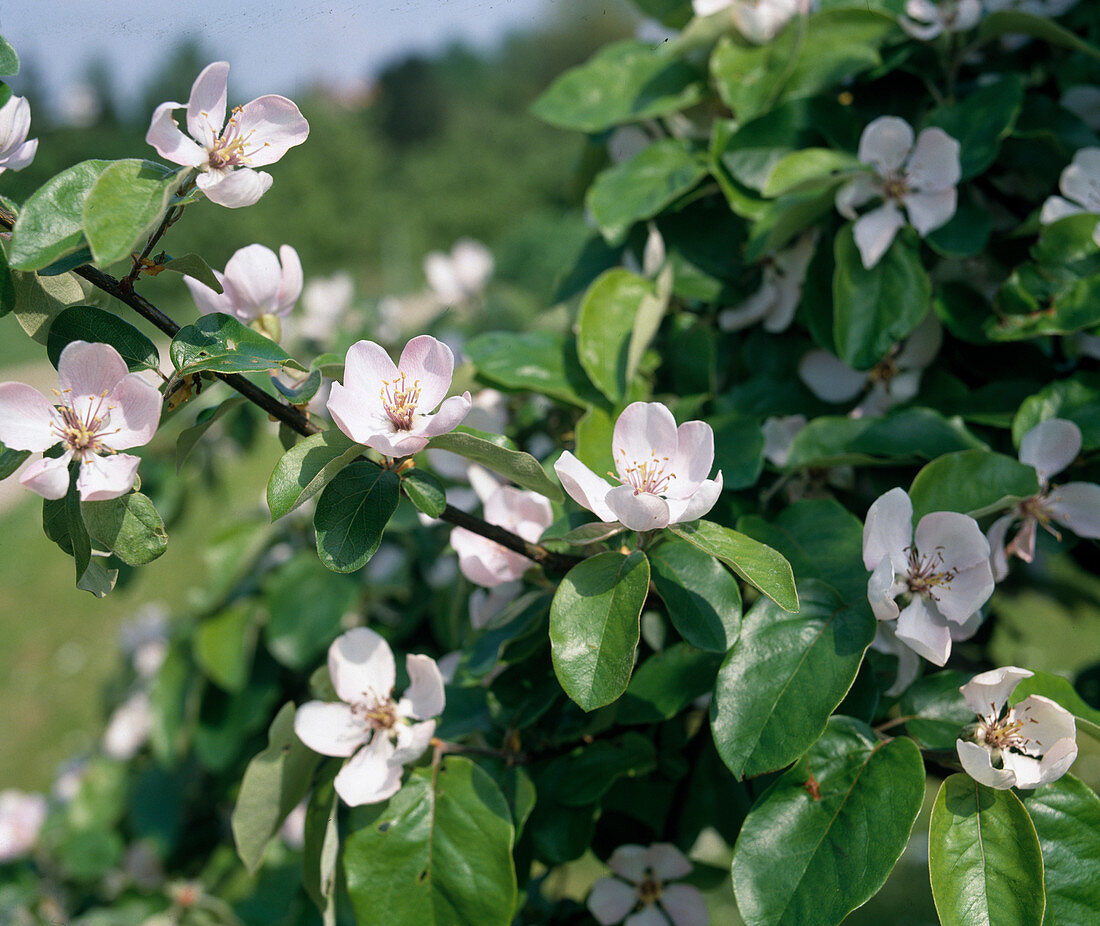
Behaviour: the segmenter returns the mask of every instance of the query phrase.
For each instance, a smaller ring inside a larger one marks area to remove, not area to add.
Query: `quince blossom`
[[[149,695],[143,691],[137,691],[115,709],[108,722],[103,738],[103,748],[106,755],[121,761],[128,761],[134,757],[148,738],[154,722],[154,715]]]
[[[878,621],[894,621],[895,638],[935,665],[944,665],[951,651],[952,624],[965,629],[993,592],[994,582],[988,558],[990,546],[974,519],[956,512],[933,512],[921,518],[914,533],[912,526],[913,505],[904,490],[896,487],[877,499],[868,511],[863,534],[863,557],[866,568],[871,571],[867,597]],[[894,599],[903,598],[903,608]]]
[[[28,793],[14,789],[6,789],[0,792],[0,864],[9,862],[28,854],[35,846],[40,831],[47,815],[47,802],[43,795],[35,793]]]
[[[1047,225],[1071,215],[1086,213],[1100,213],[1100,148],[1079,148],[1068,166],[1061,172],[1058,186],[1064,196],[1051,196],[1044,202],[1040,214],[1040,223]],[[1093,240],[1100,246],[1100,222],[1093,232]]]
[[[29,104],[25,98],[12,95],[0,109],[0,172],[9,169],[18,171],[26,167],[33,161],[38,145],[38,139],[27,140],[31,116]]]
[[[836,207],[843,217],[855,220],[854,236],[864,267],[870,269],[876,265],[906,222],[900,207],[904,204],[910,223],[922,237],[949,221],[956,211],[958,185],[961,175],[959,142],[939,128],[926,128],[914,139],[913,130],[905,120],[889,115],[872,121],[862,132],[858,152],[859,160],[871,168],[840,188],[836,195]],[[882,205],[858,217],[856,209],[876,197],[884,200]]]
[[[959,689],[968,704],[978,716],[978,722],[971,730],[971,739],[957,739],[956,748],[964,771],[982,784],[1003,790],[1015,787],[1030,789],[1057,779],[1066,773],[1077,756],[1075,721],[1073,715],[1051,699],[1033,694],[1006,709],[1007,701],[1020,681],[1033,675],[1031,671],[1014,667],[1005,667],[981,673]]]
[[[736,307],[723,310],[718,316],[719,327],[725,331],[737,331],[759,321],[767,332],[776,333],[784,331],[792,322],[801,299],[804,280],[815,249],[817,237],[816,232],[802,235],[794,245],[777,253],[764,264],[762,283],[758,291]]]
[[[311,279],[302,290],[302,315],[295,320],[294,329],[298,336],[320,344],[327,343],[340,328],[344,318],[351,307],[354,294],[354,284],[350,273],[340,271],[328,277]]]
[[[464,238],[455,243],[449,255],[439,251],[430,252],[424,259],[424,273],[438,301],[445,305],[452,305],[472,300],[481,294],[493,272],[494,262],[491,252],[479,240]]]
[[[252,168],[274,164],[292,147],[302,144],[308,136],[309,126],[296,105],[281,95],[265,95],[234,109],[226,123],[228,62],[214,62],[206,67],[195,79],[187,106],[187,126],[190,138],[181,131],[171,113],[185,105],[176,101],[159,104],[153,115],[145,140],[166,160],[200,170],[195,184],[213,202],[232,209],[254,204],[273,183],[271,175]]]
[[[327,409],[340,430],[356,442],[370,447],[389,457],[403,457],[423,451],[431,438],[450,431],[464,419],[472,405],[470,392],[444,399],[452,381],[454,359],[451,350],[443,343],[427,334],[409,340],[402,352],[399,363],[395,365],[383,347],[372,341],[361,340],[352,345],[346,356],[344,383],[333,383]]]
[[[982,17],[982,7],[981,0],[942,0],[938,3],[927,0],[907,0],[905,7],[905,15],[898,20],[903,29],[912,37],[927,41],[935,38],[945,32],[960,32],[974,28]]]
[[[519,579],[531,565],[527,558],[464,528],[454,528],[449,541],[459,557],[459,567],[466,578],[477,585],[490,588]],[[504,528],[530,542],[536,542],[543,532],[554,520],[549,500],[533,492],[520,490],[510,486],[499,486],[484,503],[484,518],[487,523]]]
[[[303,286],[303,271],[296,249],[288,245],[281,245],[278,257],[270,248],[260,244],[252,244],[236,251],[226,264],[224,273],[212,270],[223,289],[221,295],[194,277],[184,276],[184,280],[201,314],[223,313],[231,315],[246,324],[263,321],[266,316],[282,317],[288,314],[301,294]]]
[[[328,667],[332,683],[341,702],[310,701],[298,708],[294,724],[295,733],[307,747],[326,756],[351,757],[334,779],[335,791],[351,806],[380,802],[393,795],[400,787],[403,765],[419,758],[428,747],[435,730],[435,719],[443,710],[445,702],[444,683],[435,661],[426,655],[406,655],[406,668],[411,683],[400,701],[392,697],[396,673],[394,655],[384,638],[370,628],[356,627],[335,639],[328,652]]]
[[[737,30],[748,40],[757,44],[765,44],[773,39],[788,21],[800,12],[807,12],[816,4],[816,0],[692,0],[693,10],[696,16],[707,16],[728,8]]]
[[[678,848],[669,843],[657,843],[646,848],[640,845],[623,845],[615,850],[607,863],[616,877],[604,877],[595,882],[587,901],[588,909],[601,926],[624,922],[632,926],[703,926],[709,922],[709,913],[700,891],[692,885],[667,883],[690,874],[693,866]]]
[[[995,580],[1000,581],[1008,575],[1008,557],[1013,555],[1028,563],[1033,560],[1038,526],[1042,527],[1060,540],[1061,536],[1055,525],[1069,527],[1080,537],[1100,539],[1100,485],[1081,482],[1066,483],[1053,488],[1049,486],[1049,478],[1061,472],[1077,457],[1082,445],[1082,434],[1076,423],[1057,418],[1044,421],[1027,432],[1021,440],[1019,456],[1020,461],[1035,468],[1042,488],[1040,493],[1019,503],[1007,514],[995,521],[989,530],[988,537],[992,552],[991,563]],[[1016,521],[1022,522],[1014,538],[1005,545],[1007,531]]]
[[[137,374],[128,372],[126,363],[112,346],[75,340],[63,349],[58,364],[59,388],[52,401],[28,385],[15,382],[0,383],[0,442],[9,447],[38,453],[60,444],[63,451],[58,457],[44,457],[26,467],[18,481],[47,499],[59,499],[67,493],[69,484],[68,464],[74,458],[81,464],[76,486],[83,501],[105,500],[122,496],[132,488],[140,457],[118,452],[150,442],[160,421],[161,397],[157,389]]]
[[[723,476],[720,471],[715,479],[708,479],[714,456],[712,427],[702,421],[688,421],[678,427],[670,410],[660,403],[634,402],[624,410],[615,424],[612,441],[613,458],[621,485],[613,486],[594,473],[570,452],[564,452],[553,467],[567,493],[581,506],[593,512],[604,522],[620,522],[630,530],[646,531],[700,518],[712,508],[721,493]]]

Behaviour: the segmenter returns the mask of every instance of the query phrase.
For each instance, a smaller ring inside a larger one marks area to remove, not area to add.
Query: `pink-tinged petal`
[[[621,877],[635,884],[639,884],[645,879],[648,865],[645,847],[634,844],[626,844],[615,849],[607,863],[611,870]]]
[[[409,654],[406,658],[406,668],[411,682],[396,707],[401,716],[422,720],[426,720],[439,716],[443,711],[445,703],[444,683],[435,660],[425,655]]]
[[[1009,571],[1006,550],[1006,535],[1009,528],[1015,519],[1015,515],[1010,513],[996,520],[991,526],[987,534],[987,538],[991,549],[991,557],[990,561],[992,572],[995,582],[1000,582],[1007,577]]]
[[[615,522],[617,518],[605,500],[612,487],[608,482],[595,474],[569,451],[564,451],[553,467],[564,489],[571,498],[584,508],[592,512],[604,522]]]
[[[645,862],[656,880],[663,881],[675,880],[683,877],[690,873],[693,867],[691,862],[687,858],[675,845],[667,843],[657,843],[650,846],[646,851]]]
[[[876,618],[880,621],[891,621],[896,620],[900,612],[894,597],[895,574],[890,556],[884,556],[873,570],[868,583],[868,601]]]
[[[271,186],[274,178],[265,172],[244,168],[240,168],[233,170],[210,171],[200,174],[196,179],[196,184],[211,202],[229,208],[239,208],[251,205],[258,201]]]
[[[763,452],[765,459],[781,469],[786,466],[795,437],[808,423],[806,417],[801,415],[771,417],[765,420],[762,427],[765,442]]]
[[[895,681],[886,692],[888,697],[896,697],[906,691],[920,675],[921,659],[914,651],[896,639],[893,623],[880,622],[877,627],[876,637],[872,643],[872,648],[879,652],[895,656],[899,662]]]
[[[228,62],[221,61],[212,63],[202,70],[193,84],[187,108],[187,118],[188,130],[193,138],[200,142],[208,149],[212,148],[225,123],[227,103],[227,83],[230,66]]]
[[[705,926],[709,921],[709,911],[699,889],[690,884],[672,884],[664,886],[659,903],[672,922],[673,926]]]
[[[92,456],[81,463],[77,480],[77,487],[82,501],[100,501],[119,497],[129,492],[133,486],[138,468],[141,462],[139,457],[128,454],[119,453],[105,456]]]
[[[70,394],[70,399],[75,403],[88,396],[103,397],[111,393],[123,378],[128,375],[128,368],[117,350],[107,344],[73,341],[64,348],[58,361],[58,373],[61,390]]]
[[[956,743],[958,757],[964,771],[972,778],[980,783],[999,790],[1007,790],[1016,783],[1016,774],[1008,768],[994,769],[989,751],[975,743],[958,739]]]
[[[840,187],[835,196],[835,205],[839,213],[846,219],[854,220],[858,217],[857,209],[871,200],[883,196],[881,184],[870,174],[861,173],[847,183]]]
[[[904,16],[899,18],[899,23],[904,31],[910,36],[916,39],[924,41],[929,41],[937,37],[944,31],[944,27],[942,23],[938,21],[925,24],[920,24]]]
[[[1041,422],[1026,433],[1020,441],[1019,461],[1035,468],[1038,474],[1040,482],[1045,486],[1051,477],[1061,472],[1077,457],[1082,445],[1082,437],[1080,429],[1074,422],[1064,419],[1052,418]]]
[[[1046,496],[1042,508],[1050,516],[1053,524],[1069,529],[1082,538],[1100,539],[1100,485],[1090,483],[1074,482],[1057,486]]]
[[[376,703],[389,697],[394,687],[396,673],[394,657],[388,644],[380,634],[366,627],[356,627],[339,636],[331,645],[328,652],[328,665],[331,679],[337,695],[344,701],[351,703]]]
[[[425,438],[431,438],[451,431],[465,419],[472,405],[471,394],[467,391],[460,396],[453,396],[445,400],[434,415],[425,416],[413,429],[413,433]]]
[[[858,157],[861,162],[874,166],[881,175],[896,171],[900,168],[913,147],[914,139],[913,130],[905,120],[892,116],[884,116],[876,119],[867,125],[861,136],[858,151]]]
[[[954,624],[965,624],[990,597],[995,585],[988,556],[973,567],[958,571],[946,586],[939,588],[936,593],[937,607],[941,614]]]
[[[1061,219],[1073,215],[1081,214],[1088,210],[1059,196],[1051,196],[1044,203],[1040,212],[1040,223],[1044,225],[1052,224]]]
[[[918,136],[912,153],[906,163],[905,170],[910,186],[925,192],[942,191],[955,186],[961,178],[960,143],[937,126],[923,130]]]
[[[10,96],[0,109],[0,155],[7,156],[14,149],[23,143],[30,129],[31,117],[31,111],[29,103],[26,98],[18,96]]]
[[[353,441],[365,445],[377,436],[386,425],[387,420],[381,420],[377,410],[365,405],[366,401],[362,393],[334,382],[331,387],[326,409],[339,429]],[[388,457],[394,455],[387,452]]]
[[[348,806],[358,806],[385,801],[400,789],[403,769],[401,764],[391,764],[395,749],[388,737],[378,736],[347,761],[334,780],[335,791]]]
[[[297,105],[285,97],[278,95],[265,95],[246,104],[232,118],[237,121],[241,138],[249,140],[246,144],[247,158],[252,166],[266,166],[277,162],[290,148],[301,144],[307,139],[309,132],[308,122],[302,115]]]
[[[425,276],[438,301],[444,305],[454,305],[463,301],[466,296],[449,255],[438,251],[432,251],[424,259],[423,268]]]
[[[360,340],[349,348],[346,355],[343,386],[357,395],[358,401],[381,408],[381,396],[383,387],[388,383],[392,383],[398,376],[398,369],[382,346],[372,341]]]
[[[913,597],[912,601],[900,614],[896,624],[895,632],[898,640],[908,646],[925,659],[939,666],[944,665],[949,657],[952,643],[947,621],[938,611],[935,604],[918,595]]]
[[[1067,739],[1071,741],[1075,740],[1076,732],[1074,715],[1052,699],[1039,695],[1030,695],[1013,706],[1013,716],[1022,722],[1021,734],[1027,738],[1029,751],[1046,754],[1059,742]]]
[[[649,493],[638,492],[630,485],[622,485],[612,489],[605,497],[605,501],[617,520],[629,529],[637,531],[657,530],[668,526],[671,517],[669,503],[660,497]]]
[[[995,719],[1000,715],[1001,710],[1021,680],[1034,676],[1032,671],[1013,666],[1009,666],[986,671],[976,675],[959,689],[970,709],[980,716]]]
[[[488,523],[508,528],[531,542],[537,541],[541,534],[554,520],[553,511],[549,501],[544,497],[533,492],[520,490],[510,486],[500,486],[485,502],[485,518]]]
[[[420,413],[430,413],[443,399],[450,388],[453,376],[454,362],[453,354],[447,345],[429,335],[421,335],[410,340],[403,350],[397,366],[410,383],[417,382],[421,391],[417,407]]]
[[[110,409],[109,426],[111,433],[105,434],[103,441],[105,445],[114,450],[126,449],[147,444],[153,437],[158,427],[162,405],[162,397],[158,389],[135,373],[126,375],[107,397]]]
[[[489,625],[497,615],[509,604],[519,596],[523,589],[522,583],[517,581],[497,586],[488,591],[484,589],[475,589],[470,598],[469,607],[470,623],[475,630],[479,630]]]
[[[873,268],[890,247],[899,229],[905,225],[905,219],[895,202],[890,201],[858,218],[853,227],[854,240],[860,253],[862,263],[866,270]]]
[[[492,274],[494,267],[494,261],[491,253],[485,245],[475,239],[463,238],[456,242],[451,251],[452,262],[456,274],[466,293],[475,294],[481,291]]]
[[[737,306],[722,310],[718,316],[718,324],[721,330],[729,332],[740,330],[751,325],[767,316],[775,306],[778,294],[778,288],[774,283],[766,281],[760,288]]]
[[[69,486],[68,464],[72,455],[70,451],[57,458],[42,458],[31,463],[23,469],[18,482],[44,498],[57,500],[65,496]]]
[[[172,114],[174,110],[181,108],[183,104],[172,102],[166,102],[158,106],[154,112],[145,140],[163,158],[173,163],[191,167],[200,167],[207,162],[208,155],[204,148],[182,132]]]
[[[798,368],[799,377],[815,396],[824,401],[832,403],[848,402],[856,397],[866,386],[867,378],[865,373],[853,370],[833,355],[823,350],[811,350],[803,357]]]
[[[24,143],[12,153],[8,155],[0,161],[6,169],[18,171],[23,169],[33,161],[37,151],[38,145],[38,139],[32,139]]]
[[[897,356],[896,362],[899,368],[905,370],[922,370],[933,362],[942,345],[943,337],[942,326],[934,312],[929,312],[921,323],[910,334],[905,340],[903,348]]]
[[[905,491],[898,486],[878,498],[870,507],[867,514],[863,532],[863,560],[866,568],[873,571],[883,559],[890,559],[898,572],[904,571],[906,563],[906,549],[912,545],[912,503]]]
[[[668,926],[669,921],[656,905],[651,904],[644,907],[640,911],[629,916],[624,922],[624,926]]]
[[[0,442],[9,448],[41,452],[58,443],[59,436],[53,427],[57,415],[53,405],[46,397],[28,385],[16,382],[0,383]]]
[[[669,509],[669,523],[679,523],[692,521],[702,517],[711,510],[721,494],[723,482],[722,472],[720,470],[715,479],[705,481],[699,485],[694,494],[685,499],[667,499]]]
[[[280,261],[282,265],[282,272],[280,285],[276,297],[276,305],[275,314],[285,315],[289,313],[300,296],[304,285],[304,277],[301,262],[297,252],[291,245],[281,245],[279,253]]]
[[[1034,558],[1038,521],[1034,516],[1029,515],[1023,518],[1015,536],[1008,544],[1005,549],[1005,556],[1015,556],[1028,563],[1032,562]]]
[[[587,907],[594,918],[603,926],[619,923],[629,914],[639,900],[637,889],[616,878],[605,877],[600,879],[594,884],[587,900]]]
[[[945,224],[954,216],[957,206],[957,190],[953,187],[946,190],[908,193],[903,199],[910,223],[922,237]]]
[[[1100,148],[1082,148],[1076,152],[1071,163],[1061,174],[1059,184],[1061,192],[1069,199],[1082,205],[1086,211],[1093,212],[1100,211]]]
[[[278,295],[281,285],[283,272],[275,252],[261,244],[252,244],[236,251],[226,264],[223,281],[225,295],[239,317],[252,320],[264,314],[275,313],[278,308]]]
[[[424,450],[428,443],[428,439],[418,435],[411,435],[407,432],[397,430],[387,433],[378,433],[364,441],[365,445],[374,449],[385,456],[393,458],[401,458],[411,456]]]
[[[404,764],[416,761],[429,747],[437,724],[433,719],[425,722],[409,725],[400,723],[396,728],[396,747],[390,762],[394,764]]]
[[[217,313],[233,314],[233,308],[228,297],[224,294],[225,282],[224,277],[217,271],[213,271],[223,287],[223,293],[220,294],[200,281],[185,275],[183,279],[199,311],[202,315]]]
[[[664,495],[671,498],[686,498],[693,494],[709,476],[714,457],[714,439],[712,426],[702,421],[694,420],[680,425],[677,431],[677,447],[666,468],[666,474],[670,475]]]
[[[621,478],[626,479],[626,468],[655,457],[659,460],[674,457],[678,442],[676,421],[670,410],[661,403],[634,402],[621,413],[614,426],[612,444],[615,465]]]
[[[459,567],[463,575],[470,581],[480,586],[490,588],[512,581],[522,576],[529,564],[528,560],[487,539],[462,528],[456,528],[451,532],[450,542],[459,558]]]
[[[989,544],[974,518],[956,512],[933,512],[922,517],[915,530],[915,546],[922,556],[934,555],[942,558],[943,564],[949,569],[965,569],[987,561],[990,555]]]
[[[371,729],[364,719],[353,712],[350,705],[340,702],[310,701],[300,706],[295,713],[294,727],[296,735],[311,750],[329,756],[350,756],[371,736]]]

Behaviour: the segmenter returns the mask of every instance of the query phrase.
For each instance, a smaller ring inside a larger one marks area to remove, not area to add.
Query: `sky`
[[[216,60],[222,58],[231,62],[231,96],[246,99],[266,92],[293,96],[319,80],[336,83],[360,79],[407,53],[431,51],[457,39],[478,46],[490,45],[509,31],[529,27],[541,21],[557,0],[263,0],[137,0],[0,0],[0,32],[25,59],[31,59],[52,103],[79,80],[89,61],[97,54],[108,62],[125,104],[135,98],[160,57],[183,39],[201,38]],[[180,98],[185,100],[189,87],[180,87]]]

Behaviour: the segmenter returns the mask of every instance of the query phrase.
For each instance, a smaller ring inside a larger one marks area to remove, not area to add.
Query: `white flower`
[[[764,458],[779,468],[784,468],[788,461],[795,437],[808,423],[805,415],[798,415],[771,417],[765,420],[762,427],[765,442],[763,452]]]
[[[863,557],[866,568],[872,571],[868,588],[868,600],[877,619],[895,622],[895,637],[933,664],[944,665],[950,653],[952,640],[951,625],[966,627],[993,592],[994,582],[989,563],[989,545],[974,519],[956,512],[933,512],[922,517],[914,533],[912,527],[913,505],[904,490],[896,487],[877,499],[868,511],[863,534]],[[898,608],[897,598],[902,597],[904,608]]]
[[[428,335],[421,335],[409,341],[402,352],[399,363],[395,365],[383,347],[373,341],[360,340],[351,346],[346,355],[344,383],[333,383],[327,406],[334,422],[351,439],[374,449],[388,457],[403,457],[423,451],[431,438],[450,431],[462,421],[471,408],[472,400],[468,391],[444,400],[452,382],[454,357],[447,345]]]
[[[1057,779],[1066,773],[1077,756],[1075,720],[1071,713],[1049,698],[1032,694],[1006,710],[1007,701],[1020,681],[1033,675],[1031,671],[1014,667],[1005,667],[981,673],[959,689],[968,704],[979,717],[971,741],[959,738],[956,743],[959,759],[966,773],[981,783],[1002,790],[1014,787],[1030,789]]]
[[[1043,421],[1027,432],[1021,440],[1019,456],[1020,461],[1035,468],[1041,487],[1040,493],[1021,502],[991,526],[988,535],[992,553],[991,563],[995,579],[999,582],[1008,575],[1008,557],[1013,555],[1029,563],[1033,560],[1038,526],[1042,527],[1060,540],[1059,526],[1066,526],[1080,537],[1100,539],[1100,485],[1081,482],[1066,483],[1056,487],[1050,487],[1049,478],[1061,472],[1078,456],[1082,443],[1080,428],[1071,421],[1055,418]],[[1006,533],[1017,520],[1023,522],[1014,538],[1006,544]]]
[[[31,116],[29,104],[25,98],[12,95],[0,109],[0,172],[9,169],[18,171],[26,167],[33,161],[38,145],[38,139],[27,140]]]
[[[45,498],[58,499],[66,495],[69,484],[68,462],[74,459],[80,463],[77,487],[82,501],[112,499],[127,493],[133,485],[140,458],[118,451],[147,444],[156,432],[161,408],[161,396],[158,390],[136,373],[129,373],[125,362],[113,346],[74,340],[63,349],[58,362],[59,390],[52,401],[28,385],[15,382],[0,383],[0,442],[11,448],[42,452],[60,443],[63,451],[58,457],[44,457],[25,467],[18,481]]]
[[[294,731],[307,747],[324,755],[351,757],[335,778],[335,790],[346,803],[353,806],[384,801],[400,788],[403,764],[417,760],[429,746],[435,727],[435,717],[442,713],[445,704],[444,683],[434,659],[423,655],[406,655],[406,668],[411,683],[400,701],[393,698],[396,671],[393,653],[383,637],[371,629],[360,627],[348,631],[335,640],[328,650],[328,665],[332,684],[341,702],[310,701],[297,709]]]
[[[601,926],[624,922],[631,926],[703,926],[709,922],[709,913],[700,891],[692,885],[667,883],[691,873],[692,865],[679,849],[669,843],[657,843],[646,848],[640,845],[624,845],[614,850],[607,864],[617,877],[604,877],[595,882],[587,901],[588,909]]]
[[[1100,87],[1089,85],[1076,85],[1068,88],[1063,94],[1060,101],[1063,107],[1077,115],[1092,131],[1100,130]]]
[[[424,259],[424,273],[437,299],[441,304],[450,305],[466,302],[480,296],[493,272],[494,262],[491,252],[480,242],[471,238],[464,238],[455,243],[449,255],[439,251],[430,252]]]
[[[149,696],[145,691],[138,691],[133,694],[112,713],[103,737],[103,749],[107,756],[123,761],[128,761],[134,757],[147,740],[152,728],[154,717]]]
[[[1059,181],[1059,187],[1064,196],[1051,196],[1044,202],[1040,214],[1040,222],[1045,225],[1071,215],[1086,213],[1100,213],[1100,148],[1079,148],[1068,166],[1062,171]],[[1093,240],[1100,246],[1100,222],[1093,232]]]
[[[488,539],[463,528],[454,528],[451,533],[451,544],[458,556],[460,569],[467,579],[486,588],[491,588],[520,578],[531,565],[530,560]],[[531,542],[536,542],[544,531],[554,520],[550,503],[547,499],[533,492],[520,490],[510,486],[499,486],[484,503],[484,518],[487,523],[501,527]]]
[[[43,795],[35,793],[28,793],[13,789],[0,790],[0,864],[12,861],[27,854],[33,849],[47,814],[47,802]]]
[[[802,235],[794,245],[777,253],[764,264],[761,286],[753,295],[736,307],[723,310],[718,316],[719,327],[725,331],[737,331],[760,320],[765,331],[776,333],[786,330],[793,320],[802,296],[802,288],[807,270],[815,250],[817,235],[816,230]]]
[[[854,236],[864,267],[869,269],[877,264],[906,220],[900,207],[905,206],[909,222],[922,237],[949,221],[956,211],[957,185],[961,175],[959,142],[939,128],[924,129],[914,142],[913,130],[905,120],[891,116],[883,116],[871,122],[862,132],[858,153],[859,160],[872,169],[840,187],[836,195],[836,208],[846,218],[855,220]],[[884,199],[883,204],[857,218],[856,208],[875,198]]]
[[[349,273],[342,271],[327,277],[311,279],[305,286],[301,294],[302,308],[301,316],[294,320],[293,328],[296,335],[324,345],[338,330],[352,303],[354,288],[353,280]]]
[[[696,16],[707,16],[728,8],[734,24],[740,33],[751,42],[758,44],[769,42],[791,18],[800,12],[807,12],[817,4],[808,0],[692,0],[693,9]]]
[[[222,286],[223,293],[219,294],[198,280],[184,275],[184,280],[201,314],[222,313],[231,315],[246,324],[262,320],[266,316],[287,316],[303,290],[302,266],[296,250],[288,245],[281,245],[278,257],[270,248],[260,244],[252,244],[236,251],[226,264],[224,273],[212,271]]]
[[[149,679],[156,675],[167,656],[170,632],[169,615],[164,605],[158,602],[153,602],[142,607],[131,621],[125,624],[119,631],[119,646],[130,659],[139,677]]]
[[[197,187],[213,202],[231,208],[254,204],[272,184],[271,175],[251,168],[275,164],[290,148],[305,142],[309,131],[308,124],[293,101],[278,95],[265,95],[233,110],[226,124],[228,62],[216,62],[207,66],[194,81],[187,107],[187,125],[190,138],[180,130],[171,112],[185,105],[177,102],[161,103],[155,111],[145,140],[166,160],[202,171],[196,180]]]
[[[292,809],[285,819],[278,832],[279,836],[288,847],[297,851],[301,851],[304,845],[306,819],[308,803],[308,798],[304,798]]]
[[[907,0],[905,7],[905,15],[898,19],[902,27],[912,37],[927,41],[936,37],[945,32],[960,32],[974,28],[982,17],[982,8],[980,0],[941,0],[937,3],[927,0]]]
[[[661,403],[634,402],[624,410],[615,424],[612,441],[613,458],[621,485],[614,487],[594,473],[570,452],[564,452],[555,464],[555,470],[566,492],[579,504],[606,522],[619,521],[630,530],[645,531],[700,518],[712,508],[721,493],[723,475],[708,479],[714,456],[712,427],[702,421],[689,421],[677,427],[672,413]]]

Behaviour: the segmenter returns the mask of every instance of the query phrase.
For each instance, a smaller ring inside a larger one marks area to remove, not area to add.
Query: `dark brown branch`
[[[528,558],[550,570],[564,573],[581,561],[581,558],[553,552],[538,544],[529,542],[502,528],[484,521],[468,513],[447,505],[440,518],[456,526],[465,528]]]

